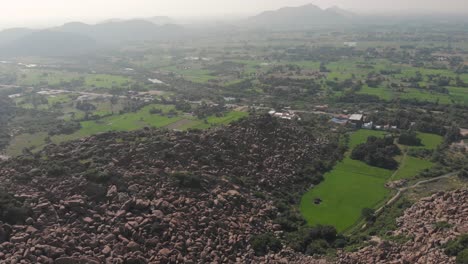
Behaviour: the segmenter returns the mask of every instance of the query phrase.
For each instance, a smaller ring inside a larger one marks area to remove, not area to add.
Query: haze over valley
[[[0,263],[94,264],[237,263],[449,263],[468,263],[468,5],[458,0],[370,1],[344,0],[324,1],[246,0],[100,1],[19,0],[2,4],[4,15],[0,19]]]

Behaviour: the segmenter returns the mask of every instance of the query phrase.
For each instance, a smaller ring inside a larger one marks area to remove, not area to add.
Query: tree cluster
[[[401,133],[399,138],[398,139],[398,143],[403,145],[412,146],[422,146],[421,139],[418,138],[417,134],[413,131],[406,131]]]
[[[392,170],[398,168],[398,163],[392,158],[395,156],[401,154],[400,150],[394,143],[392,137],[378,138],[371,135],[367,140],[367,142],[359,145],[352,151],[351,158],[355,160],[359,160],[364,162],[369,165],[373,166]]]

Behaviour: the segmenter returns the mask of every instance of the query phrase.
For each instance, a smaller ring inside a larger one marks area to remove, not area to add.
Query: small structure
[[[349,122],[355,125],[356,127],[361,128],[363,126],[364,122],[364,116],[361,114],[352,114],[349,118]]]
[[[23,95],[20,93],[19,94],[15,94],[9,95],[7,96],[12,99],[21,97]]]
[[[357,47],[357,42],[345,42],[342,44],[346,47]]]
[[[329,106],[328,104],[323,104],[325,105],[316,105],[315,108],[316,110],[320,110],[324,111],[322,110],[327,110]]]
[[[335,117],[330,120],[330,121],[336,124],[341,125],[345,125],[349,122],[347,121],[349,120],[345,119]]]
[[[291,111],[277,112],[274,110],[272,110],[268,112],[271,116],[279,118],[288,120],[292,120],[295,119],[300,120],[300,119],[295,113]]]
[[[364,123],[362,127],[362,128],[372,130],[373,128],[373,122],[371,121],[372,122]]]

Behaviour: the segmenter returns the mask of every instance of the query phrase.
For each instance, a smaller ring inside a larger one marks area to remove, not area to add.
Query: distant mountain
[[[310,4],[305,6],[295,7],[285,7],[275,11],[267,11],[253,17],[249,18],[248,23],[253,26],[259,26],[281,28],[301,28],[315,26],[343,24],[349,22],[353,17],[352,13],[343,10],[336,7],[324,10],[314,5]]]
[[[80,35],[78,34],[47,30],[43,31],[39,31],[28,34],[1,46],[0,51],[0,55],[7,56],[54,56],[77,55],[81,53],[89,52],[97,47],[95,40],[89,37]]]
[[[124,21],[102,23],[94,25],[89,25],[81,23],[69,23],[54,29],[63,32],[68,32],[80,34],[93,38],[100,44],[120,44],[125,42],[136,41],[157,40],[180,35],[184,32],[182,27],[174,25],[167,25],[161,26],[145,20],[130,20]]]
[[[347,18],[357,18],[358,15],[350,11],[337,7],[339,6],[334,6],[324,10],[326,11],[340,15]]]
[[[146,18],[142,19],[145,20],[157,25],[175,24],[176,22],[172,19],[166,16],[156,16],[154,17]]]
[[[141,20],[153,23],[153,24],[158,25],[176,24],[176,21],[166,16],[155,16],[153,17],[149,17],[133,19],[124,19],[114,18],[105,20],[99,23],[99,24],[103,24],[112,23],[129,21],[134,20]]]
[[[0,32],[0,55],[12,55],[16,56],[27,55],[72,55],[92,50],[100,46],[116,45],[120,45],[131,42],[165,40],[183,37],[185,34],[185,29],[180,26],[169,24],[161,26],[145,20],[130,20],[128,21],[119,21],[103,23],[92,25],[79,22],[68,23],[62,26],[48,29],[49,30],[38,31],[27,29],[13,29]]]
[[[34,32],[35,30],[24,28],[11,28],[13,29],[8,29],[1,31],[0,32],[0,45],[13,41],[17,39],[25,36]]]

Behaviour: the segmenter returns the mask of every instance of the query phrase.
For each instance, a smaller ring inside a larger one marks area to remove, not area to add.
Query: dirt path
[[[378,214],[386,207],[384,206],[390,205],[398,199],[401,195],[401,194],[407,190],[415,188],[423,184],[439,180],[444,178],[448,178],[458,174],[460,172],[456,171],[458,172],[454,172],[450,173],[437,177],[426,180],[423,180],[418,182],[413,185],[407,187],[401,188],[399,188],[397,194],[390,199],[387,203],[378,209],[377,209],[375,213]]]
[[[183,119],[181,120],[180,120],[171,124],[170,124],[164,128],[171,129],[179,129],[185,125],[189,124],[195,121],[187,119]]]
[[[405,151],[398,168],[391,176],[388,181],[389,182],[393,181],[394,178],[405,164],[407,157],[407,152]]]

